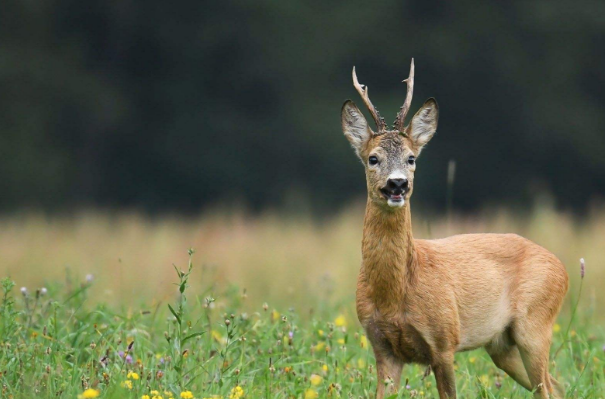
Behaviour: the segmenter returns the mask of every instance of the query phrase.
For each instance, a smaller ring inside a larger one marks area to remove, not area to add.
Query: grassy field
[[[0,249],[4,292],[0,309],[0,363],[1,397],[38,397],[193,398],[263,398],[372,397],[377,383],[372,352],[353,312],[355,282],[359,265],[363,208],[355,207],[323,221],[269,214],[253,218],[221,211],[191,219],[167,216],[155,219],[136,214],[83,213],[69,218],[26,214],[0,219]],[[517,232],[552,250],[567,266],[572,286],[554,333],[551,372],[566,385],[569,398],[605,398],[605,339],[604,322],[605,289],[605,212],[597,210],[581,221],[543,206],[524,216],[493,210],[471,218],[436,219],[420,215],[413,221],[416,237],[436,238],[458,233],[479,232]],[[493,366],[482,350],[456,355],[458,397],[469,398],[530,398],[529,394]],[[437,397],[433,376],[423,378],[424,367],[405,367],[399,397]],[[580,278],[579,257],[586,258],[586,277]],[[577,314],[571,318],[578,298]]]

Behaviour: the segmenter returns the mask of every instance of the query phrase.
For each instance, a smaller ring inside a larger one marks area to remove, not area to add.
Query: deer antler
[[[410,107],[412,100],[413,95],[414,77],[414,60],[412,57],[411,63],[409,77],[402,81],[407,83],[407,92],[405,101],[397,115],[394,126],[398,131],[403,132],[405,127],[405,119]]]
[[[353,67],[352,75],[354,86],[362,98],[366,106],[370,112],[376,124],[378,129],[378,133],[386,131],[386,124],[384,120],[380,115],[378,111],[374,106],[370,100],[368,94],[368,87],[360,84],[358,81],[355,70],[355,67]]]

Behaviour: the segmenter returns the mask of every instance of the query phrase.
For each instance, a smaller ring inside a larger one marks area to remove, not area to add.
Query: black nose
[[[401,193],[408,188],[408,180],[405,178],[397,178],[395,179],[388,179],[387,184],[387,188],[391,191],[396,194],[400,194]]]

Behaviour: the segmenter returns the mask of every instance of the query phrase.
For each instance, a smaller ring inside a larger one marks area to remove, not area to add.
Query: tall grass
[[[353,311],[355,284],[359,263],[363,208],[355,207],[322,221],[270,214],[252,218],[240,213],[208,213],[193,219],[167,216],[153,219],[137,214],[83,213],[66,219],[29,214],[0,220],[0,250],[4,279],[0,311],[0,397],[97,397],[159,398],[180,397],[267,398],[370,397],[377,382],[372,356]],[[595,212],[583,221],[544,206],[523,217],[504,211],[491,211],[476,217],[432,218],[415,214],[415,236],[433,239],[455,233],[486,232],[516,232],[552,250],[566,264],[573,284],[554,333],[552,372],[566,385],[569,397],[588,398],[605,396],[605,332],[602,327],[604,302],[605,212]],[[460,397],[505,398],[528,398],[532,396],[494,367],[485,353],[478,351],[456,355],[457,385]],[[412,365],[404,370],[404,383],[398,397],[437,397],[432,377],[423,379],[424,368]],[[586,257],[586,274],[581,295],[579,257]]]
[[[182,264],[187,262],[186,248],[195,248],[202,267],[189,283],[197,289],[210,283],[222,284],[234,283],[247,290],[250,305],[257,306],[266,301],[280,301],[307,311],[328,300],[347,307],[352,301],[360,258],[363,209],[358,205],[322,221],[269,213],[258,217],[250,217],[240,213],[208,213],[190,219],[174,216],[151,218],[135,213],[109,214],[90,212],[68,217],[48,217],[32,213],[0,219],[0,250],[3,275],[9,276],[21,286],[38,287],[57,281],[65,281],[91,274],[98,282],[89,294],[93,299],[106,302],[124,304],[142,300],[161,300],[173,294],[173,288],[170,284],[173,263]],[[512,232],[525,236],[552,251],[567,265],[572,283],[572,291],[578,287],[579,275],[576,271],[578,259],[583,256],[589,265],[588,276],[585,286],[586,303],[592,307],[605,303],[605,245],[605,212],[594,212],[582,221],[544,206],[527,215],[519,216],[503,210],[493,210],[474,217],[452,216],[450,224],[447,218],[435,218],[414,213],[414,235],[419,238],[437,238],[459,233],[496,232]]]

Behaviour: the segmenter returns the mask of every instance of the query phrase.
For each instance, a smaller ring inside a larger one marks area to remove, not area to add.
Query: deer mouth
[[[407,190],[405,191],[400,189],[396,190],[391,190],[387,188],[382,188],[380,191],[382,195],[387,201],[388,205],[392,207],[402,207],[405,203],[405,197]]]

